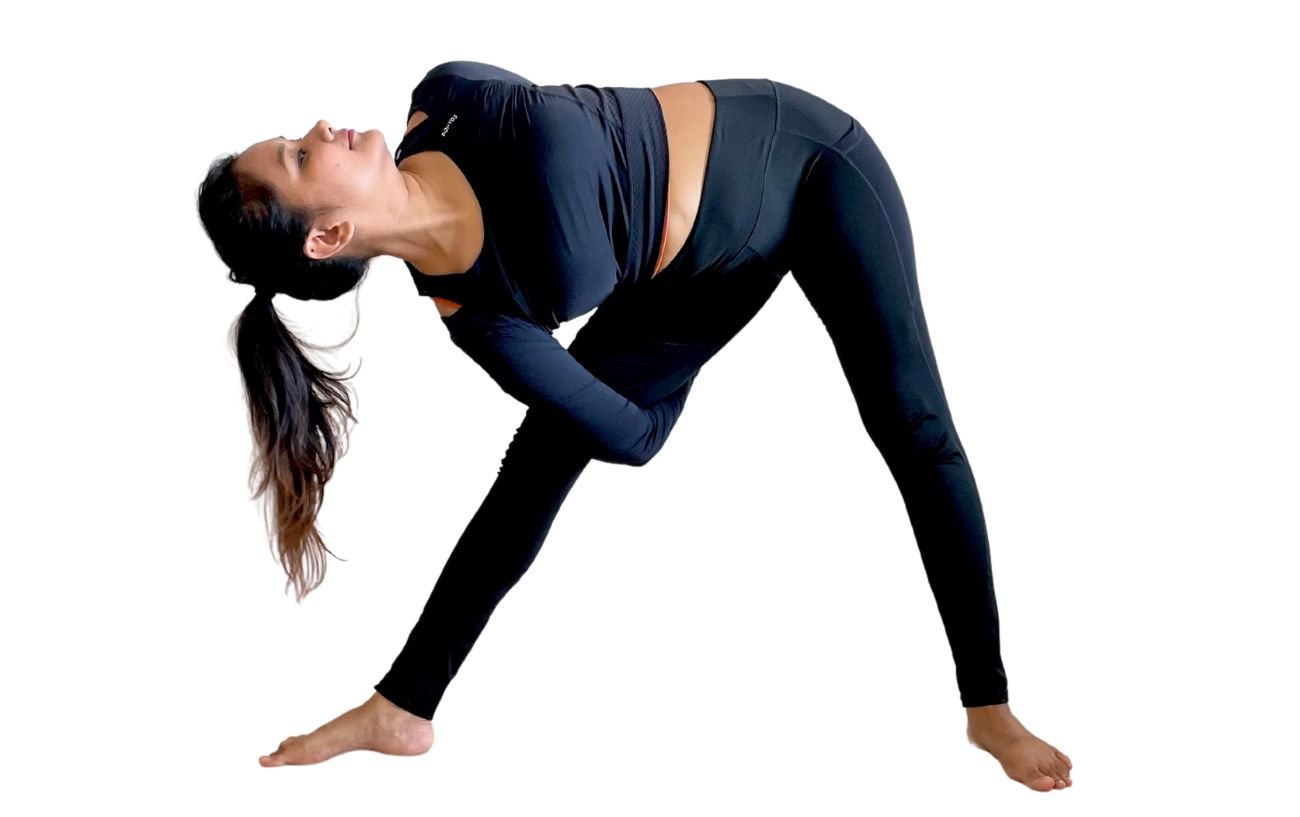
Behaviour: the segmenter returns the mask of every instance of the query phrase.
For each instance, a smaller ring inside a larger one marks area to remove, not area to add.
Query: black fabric
[[[789,271],[827,328],[866,430],[882,455],[902,495],[954,659],[961,703],[968,707],[1008,702],[1007,681],[1000,654],[999,626],[986,526],[975,480],[946,400],[921,305],[909,221],[898,186],[880,151],[857,120],[829,103],[796,87],[765,79],[701,80],[713,92],[717,105],[699,213],[684,247],[653,280],[618,290],[602,303],[570,345],[571,357],[603,385],[639,405],[659,405],[688,389],[706,362],[752,319]],[[594,455],[588,439],[560,407],[531,406],[506,450],[495,482],[453,549],[406,644],[375,690],[402,709],[430,719],[496,607],[534,561],[565,498]],[[762,400],[735,394],[737,411],[753,411]]]
[[[446,154],[464,174],[484,211],[485,247],[468,272],[429,277],[407,263],[418,293],[450,298],[453,293],[480,308],[518,314],[550,330],[595,308],[618,286],[650,278],[662,240],[667,190],[667,136],[658,100],[650,89],[583,85],[538,85],[513,72],[486,63],[455,61],[436,65],[413,90],[408,117],[418,109],[429,116],[404,136],[394,154],[396,163],[419,152],[435,150]]]
[[[598,307],[618,289],[650,278],[661,239],[667,180],[666,132],[657,99],[648,88],[600,88],[589,85],[537,86],[518,74],[484,63],[457,60],[434,67],[412,92],[411,111],[422,110],[429,116],[406,135],[395,152],[396,162],[427,149],[445,152],[467,178],[484,213],[484,249],[467,272],[426,276],[408,262],[418,293],[452,299],[462,307],[444,321],[453,342],[479,365],[504,391],[530,407],[559,414],[579,434],[595,459],[639,466],[653,457],[667,440],[690,386],[653,405],[638,405],[593,376],[551,334],[559,324]]]

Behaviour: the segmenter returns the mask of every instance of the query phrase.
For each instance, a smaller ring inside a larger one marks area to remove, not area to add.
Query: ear
[[[351,241],[355,231],[353,223],[349,221],[339,221],[325,228],[313,229],[309,234],[304,245],[304,253],[309,259],[318,261],[327,259],[344,249]]]

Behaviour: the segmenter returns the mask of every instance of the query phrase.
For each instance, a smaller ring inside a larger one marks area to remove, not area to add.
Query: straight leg
[[[1007,681],[1000,654],[999,624],[985,520],[973,473],[950,412],[922,310],[909,224],[903,201],[890,169],[866,132],[858,125],[817,157],[797,196],[791,273],[827,329],[866,430],[883,457],[901,493],[952,652],[962,704],[967,708],[1008,702]]]
[[[561,424],[530,408],[514,436],[499,468],[498,476],[450,554],[420,616],[389,671],[374,689],[395,705],[430,721],[444,694],[499,602],[531,566],[565,498],[590,460],[576,440],[570,439]]]
[[[562,504],[591,459],[582,441],[553,416],[529,408],[505,454],[497,478],[452,551],[412,632],[386,675],[373,688],[387,700],[410,713],[431,720],[445,692],[502,598],[521,578],[536,557]],[[597,377],[641,406],[651,406],[697,375],[701,367],[756,312],[776,284],[756,277],[737,277],[729,313],[720,333],[717,322],[699,322],[699,305],[718,290],[702,284],[661,282],[613,296],[594,313],[569,346],[570,352]]]

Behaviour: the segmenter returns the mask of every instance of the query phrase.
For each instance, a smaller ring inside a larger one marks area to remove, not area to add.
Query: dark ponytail
[[[334,351],[352,339],[357,327],[339,344],[321,347],[298,338],[281,318],[270,296],[277,291],[302,300],[329,300],[357,288],[366,275],[370,259],[337,255],[319,262],[305,257],[302,250],[316,213],[289,208],[267,184],[234,169],[237,154],[220,157],[212,164],[198,191],[199,216],[219,256],[230,267],[229,280],[254,285],[258,292],[233,323],[229,338],[242,376],[255,450],[248,482],[255,499],[267,494],[268,534],[278,546],[279,560],[300,602],[324,580],[328,550],[316,524],[326,485],[346,447],[349,421],[357,423],[346,381],[356,375],[319,369],[302,350]]]

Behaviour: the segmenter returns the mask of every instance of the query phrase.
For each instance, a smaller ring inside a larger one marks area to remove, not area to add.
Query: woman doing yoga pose
[[[432,298],[452,341],[527,409],[490,490],[453,549],[407,642],[367,701],[309,734],[285,740],[263,765],[315,763],[354,748],[415,755],[431,747],[434,709],[499,602],[530,566],[567,494],[590,461],[643,465],[666,443],[700,368],[749,322],[789,271],[827,329],[866,428],[902,494],[952,652],[969,741],[995,755],[1009,776],[1040,792],[1070,785],[1070,759],[1032,734],[1010,713],[985,523],[975,481],[947,404],[921,306],[908,217],[892,172],[864,127],[848,113],[797,87],[767,79],[714,79],[647,88],[541,85],[485,62],[454,61],[435,66],[413,89],[406,133],[391,159],[380,131],[336,130],[321,120],[302,139],[271,138],[214,162],[198,193],[200,217],[232,280],[257,288],[236,326],[235,345],[257,443],[258,492],[273,500],[281,562],[302,599],[323,578],[325,547],[313,524],[351,409],[345,378],[313,366],[271,305],[275,292],[301,299],[330,299],[356,288],[376,255],[403,258],[419,293]],[[595,309],[566,350],[551,334],[560,324]]]

